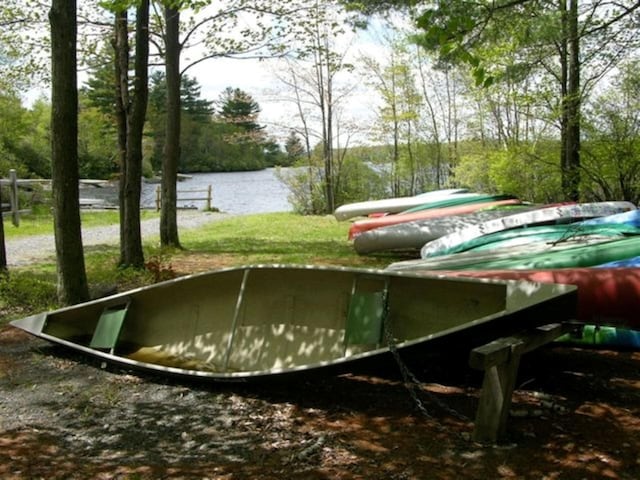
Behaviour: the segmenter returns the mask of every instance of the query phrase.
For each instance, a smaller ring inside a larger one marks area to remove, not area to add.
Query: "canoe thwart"
[[[473,439],[481,443],[497,443],[504,438],[506,431],[506,424],[510,408],[521,355],[536,349],[575,329],[575,324],[569,323],[555,323],[544,325],[508,337],[500,338],[472,350],[469,357],[469,364],[473,369],[484,370],[484,376],[474,428]]]

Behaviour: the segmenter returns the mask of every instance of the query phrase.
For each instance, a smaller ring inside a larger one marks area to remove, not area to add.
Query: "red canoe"
[[[563,269],[519,270],[489,270],[425,271],[425,273],[441,276],[461,276],[479,278],[489,278],[523,280],[545,283],[571,284],[578,286],[578,310],[576,316],[576,320],[586,323],[640,329],[640,268],[565,268]]]
[[[464,204],[457,206],[425,210],[404,214],[388,215],[354,222],[351,226],[349,232],[349,239],[352,239],[361,233],[380,227],[418,220],[470,213],[486,208],[498,206],[515,205],[523,203],[518,199],[501,200],[488,202]]]

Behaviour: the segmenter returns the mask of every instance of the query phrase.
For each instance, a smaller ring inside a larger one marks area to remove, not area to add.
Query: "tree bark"
[[[118,135],[120,170],[119,189],[120,225],[120,265],[126,267],[143,268],[144,262],[140,224],[140,206],[143,156],[142,143],[144,125],[148,100],[149,0],[141,0],[136,11],[136,32],[133,87],[131,95],[129,91],[129,70],[130,50],[128,38],[128,21],[126,9],[116,13],[114,46],[116,55],[115,69],[116,85],[116,115],[118,127]]]
[[[2,214],[2,210],[0,207],[0,273],[6,273],[7,269],[7,262],[5,240],[4,223]],[[1,186],[0,187],[0,206],[2,202]]]
[[[566,141],[567,179],[565,183],[566,195],[570,200],[578,201],[580,197],[580,152],[581,144],[580,140],[581,110],[580,73],[581,68],[579,56],[580,39],[578,29],[578,0],[570,0],[569,15],[569,42],[568,113],[567,137]]]
[[[581,102],[579,46],[580,40],[578,30],[578,0],[569,0],[569,5],[567,9],[567,0],[560,1],[563,31],[560,55],[561,65],[561,96],[562,100],[561,125],[561,180],[564,197],[568,200],[578,201],[580,196],[579,188],[580,182],[580,106]]]
[[[143,154],[142,149],[142,139],[147,106],[148,94],[149,16],[149,0],[141,0],[137,8],[136,17],[136,34],[133,87],[133,96],[127,118],[127,138],[126,173],[124,183],[124,236],[125,244],[123,248],[124,257],[122,265],[141,269],[144,265],[144,255],[142,245],[140,222],[140,208]]]
[[[89,297],[82,241],[79,201],[79,182],[77,137],[78,133],[78,108],[76,42],[77,34],[76,0],[52,0],[49,15],[51,29],[52,107],[51,128],[53,205],[59,300],[66,305],[86,301]]]
[[[171,7],[165,7],[165,52],[167,92],[167,99],[166,132],[162,171],[161,202],[160,237],[162,246],[180,247],[177,224],[177,171],[180,153],[181,108],[180,87],[180,64],[179,59],[180,55],[179,32],[179,9]]]
[[[115,54],[115,80],[116,90],[115,113],[118,130],[118,136],[119,186],[118,192],[120,233],[120,257],[119,264],[124,265],[126,257],[125,248],[127,240],[125,233],[126,229],[125,218],[125,187],[127,175],[127,114],[129,103],[128,67],[129,60],[128,21],[127,10],[123,9],[115,15],[114,35],[113,46]]]

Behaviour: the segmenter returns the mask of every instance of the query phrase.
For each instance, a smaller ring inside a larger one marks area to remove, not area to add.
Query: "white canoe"
[[[476,194],[468,194],[468,189],[447,189],[432,191],[410,197],[399,197],[367,201],[348,204],[340,206],[335,210],[334,215],[337,220],[341,221],[360,216],[364,216],[375,213],[396,213],[433,201],[441,200],[453,195],[459,195],[463,194],[474,195]]]
[[[583,219],[607,216],[636,209],[633,203],[625,201],[611,201],[607,202],[581,203],[546,207],[491,220],[477,225],[469,226],[446,235],[425,244],[421,250],[421,257],[425,259],[437,255],[442,251],[484,235],[528,225],[534,225],[562,221],[577,221]]]

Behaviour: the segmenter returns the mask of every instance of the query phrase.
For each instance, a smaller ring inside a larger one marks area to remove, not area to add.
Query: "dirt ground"
[[[640,353],[579,349],[555,345],[523,356],[507,442],[498,446],[477,445],[471,439],[481,376],[467,367],[464,359],[435,355],[415,374],[422,380],[417,389],[426,411],[421,411],[392,364],[387,369],[259,384],[187,384],[110,368],[7,326],[0,327],[0,479],[341,479],[640,479]]]

